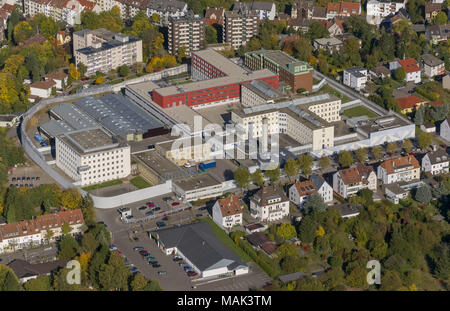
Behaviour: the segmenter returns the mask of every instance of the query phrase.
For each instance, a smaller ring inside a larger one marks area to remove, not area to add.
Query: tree
[[[405,139],[402,144],[402,146],[407,153],[410,153],[411,152],[412,144],[411,140],[409,139]]]
[[[285,166],[284,167],[284,171],[289,177],[290,178],[298,174],[299,169],[299,165],[297,161],[295,159],[291,158],[289,158],[286,162]]]
[[[50,241],[53,236],[54,236],[54,232],[50,229],[49,228],[46,232],[45,239],[48,241]]]
[[[300,170],[302,170],[304,175],[309,176],[312,172],[312,166],[314,162],[314,160],[310,155],[306,154],[302,154],[299,158],[299,166]]]
[[[393,153],[398,149],[398,148],[396,144],[392,142],[391,142],[387,144],[386,149],[388,152]]]
[[[400,68],[397,68],[394,74],[394,78],[398,81],[403,81],[406,77],[406,72],[404,68],[402,67],[398,67]]]
[[[70,209],[75,209],[80,207],[82,201],[82,197],[77,188],[72,188],[63,192],[61,198],[61,204],[65,207],[69,208]]]
[[[344,168],[349,167],[353,162],[353,157],[349,151],[345,150],[344,150],[340,152],[338,160],[339,164]]]
[[[181,48],[180,46],[177,52],[177,61],[178,63],[182,63],[183,59],[187,57],[187,48],[185,46],[181,46]]]
[[[252,182],[261,187],[264,185],[264,177],[260,169],[257,169],[251,176]]]
[[[250,181],[250,174],[247,168],[242,166],[239,166],[237,170],[236,170],[234,174],[234,178],[237,184],[240,188],[245,188],[249,185]]]
[[[215,27],[209,25],[205,27],[205,34],[206,40],[208,44],[213,44],[218,42],[217,37],[217,31]]]
[[[330,166],[331,162],[329,158],[329,157],[326,156],[322,156],[319,160],[318,165],[319,163],[319,165],[322,169],[323,170],[327,169]]]
[[[280,236],[283,240],[287,240],[292,238],[296,236],[297,234],[297,233],[294,226],[290,224],[286,223],[282,223],[281,225],[277,226],[276,233],[276,235]]]
[[[375,160],[379,160],[382,156],[382,148],[379,146],[375,146],[371,148],[371,151],[375,159]]]
[[[323,199],[320,194],[316,193],[315,193],[310,196],[310,198],[304,205],[305,212],[309,214],[313,212],[313,211],[322,212],[326,211],[327,207],[327,205],[325,204]]]
[[[368,157],[368,152],[367,148],[360,148],[355,151],[355,154],[358,160],[358,161],[362,163],[366,161]]]
[[[87,71],[87,66],[80,62],[77,67],[78,67],[78,70],[82,78],[83,77],[84,77]]]
[[[307,243],[311,243],[313,242],[316,235],[316,228],[314,223],[311,217],[307,216],[305,216],[300,223],[299,228],[299,237],[302,242]]]
[[[50,276],[46,275],[41,275],[36,278],[28,281],[24,284],[24,287],[26,291],[52,291],[53,289],[51,285],[51,281]]]
[[[148,283],[148,282],[145,278],[141,273],[137,273],[134,277],[130,284],[132,292],[133,291],[142,291],[147,287]]]
[[[396,271],[391,270],[387,270],[382,277],[382,280],[380,289],[384,291],[394,291],[399,289],[402,285],[402,281],[398,272]]]
[[[159,23],[160,21],[160,15],[156,13],[154,13],[153,15],[152,13],[151,20],[153,23]]]
[[[293,47],[293,51],[294,57],[300,60],[304,61],[309,62],[310,57],[312,56],[313,48],[310,40],[304,37],[299,37],[294,43]]]
[[[423,203],[428,203],[431,201],[432,197],[432,195],[430,187],[426,184],[422,185],[424,186],[419,187],[416,191],[415,196],[415,200],[416,200]]]
[[[0,264],[0,291],[18,291],[21,289],[19,281],[13,270],[7,266]]]
[[[418,137],[418,142],[421,149],[424,150],[430,146],[432,142],[432,137],[430,133],[425,132],[421,132]]]
[[[89,253],[93,254],[98,248],[100,244],[95,238],[93,234],[90,232],[88,232],[84,234],[81,241],[81,248],[83,252]]]
[[[69,234],[72,230],[72,227],[66,222],[64,222],[61,229],[62,234],[65,235]]]
[[[319,38],[328,37],[329,37],[329,33],[324,26],[320,23],[316,21],[313,21],[310,26],[307,34],[311,41]]]
[[[70,235],[64,235],[59,243],[59,250],[58,257],[63,260],[64,259],[68,259],[66,260],[72,259],[77,255],[79,246],[76,240]]]
[[[33,30],[31,26],[28,21],[22,21],[24,22],[19,22],[14,28],[14,40],[16,44],[18,44],[22,43],[33,35]]]
[[[105,77],[102,75],[100,75],[96,78],[95,83],[95,84],[100,85],[98,84],[103,84],[105,81]]]
[[[119,74],[123,77],[124,77],[128,76],[130,72],[130,68],[126,65],[125,64],[119,67]]]
[[[414,120],[414,121],[416,125],[420,125],[424,124],[425,120],[425,109],[423,105],[420,105],[418,109],[415,111]]]
[[[281,172],[280,173],[280,168],[278,165],[275,169],[271,170],[266,170],[264,174],[265,174],[265,176],[269,178],[272,183],[276,183],[279,180]]]
[[[101,264],[99,272],[99,279],[101,287],[105,290],[128,290],[128,280],[130,276],[130,272],[128,270],[125,266],[124,259],[117,253],[113,251],[110,256],[107,264]]]
[[[444,280],[449,278],[450,274],[450,248],[448,244],[443,242],[435,247],[431,255],[432,264],[432,268],[433,274],[440,278]]]
[[[78,80],[80,77],[80,73],[77,69],[75,65],[76,64],[71,63],[69,66],[69,75],[73,78],[71,79]]]
[[[443,25],[447,24],[448,19],[446,13],[444,11],[440,11],[434,18],[433,17],[432,24],[437,25]]]

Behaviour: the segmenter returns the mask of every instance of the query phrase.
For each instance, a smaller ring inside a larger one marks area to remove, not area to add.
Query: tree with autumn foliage
[[[77,188],[72,188],[63,192],[61,196],[61,204],[65,207],[71,209],[75,209],[79,207],[82,201],[82,197]]]

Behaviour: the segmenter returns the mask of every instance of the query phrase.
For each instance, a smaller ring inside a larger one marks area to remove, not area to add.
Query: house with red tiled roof
[[[232,196],[217,200],[213,206],[212,211],[212,216],[214,221],[222,228],[230,229],[231,227],[242,225],[243,205],[238,195]]]
[[[75,235],[81,233],[84,220],[81,209],[61,211],[53,214],[48,214],[42,215],[30,220],[25,220],[18,222],[0,225],[0,253],[11,252],[30,247],[52,242],[59,238],[62,234],[62,228],[65,223],[70,226],[71,229],[70,234]],[[51,238],[49,232],[51,232]]]
[[[308,180],[308,181],[297,182],[289,188],[289,197],[290,201],[297,205],[299,208],[303,208],[304,205],[309,199],[313,194],[317,193],[317,190],[313,182]]]
[[[215,24],[223,26],[224,17],[225,9],[223,8],[210,8],[208,7],[205,12],[205,18],[204,16],[205,24],[206,24],[211,26]]]
[[[58,90],[61,90],[65,88],[66,85],[67,87],[68,74],[63,71],[64,70],[60,70],[55,72],[49,73],[46,76],[45,74],[45,79],[46,81],[49,80],[53,81],[57,84],[55,85]]]
[[[30,85],[30,95],[36,97],[43,98],[47,98],[51,96],[52,91],[53,87],[56,87],[56,82],[55,82],[51,79],[48,80],[35,82]]]
[[[353,15],[360,15],[361,13],[361,6],[359,2],[346,2],[342,1],[337,3],[335,2],[329,2],[327,6],[327,19],[331,19],[335,17],[341,17],[345,16],[347,17]]]
[[[341,35],[345,32],[344,25],[344,19],[334,18],[333,19],[333,20],[327,22],[326,27],[330,35],[330,37],[333,37]]]
[[[377,178],[375,172],[371,166],[367,166],[359,162],[357,165],[349,168],[340,170],[333,175],[333,190],[338,194],[344,198],[347,198],[357,193],[361,190],[366,188],[375,191],[377,188]]]
[[[416,59],[412,58],[408,58],[410,59],[401,59],[393,61],[389,63],[389,69],[394,73],[399,67],[403,67],[406,73],[406,76],[404,80],[406,82],[412,82],[416,83],[416,84],[421,82],[421,71]]]
[[[423,105],[427,102],[426,101],[416,96],[412,95],[413,96],[408,96],[400,98],[397,98],[396,100],[403,114],[410,113],[419,108],[419,106]]]
[[[399,182],[407,182],[420,180],[420,165],[416,158],[412,155],[392,159],[385,161],[378,167],[377,176],[384,184],[389,184]]]

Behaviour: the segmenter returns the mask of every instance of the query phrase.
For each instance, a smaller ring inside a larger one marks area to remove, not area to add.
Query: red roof
[[[432,106],[442,106],[443,104],[443,102],[438,100],[434,101],[431,101],[430,104]]]
[[[408,97],[398,98],[396,99],[401,109],[407,109],[415,107],[420,104],[425,102],[426,101],[416,96],[406,96]]]
[[[358,2],[341,2],[337,3],[329,2],[327,6],[327,13],[329,13],[329,11],[336,11],[338,15],[349,14],[360,14],[360,3]],[[356,12],[352,13],[352,10],[356,10],[354,11]],[[343,11],[346,9],[346,12]]]
[[[414,58],[410,58],[408,59],[398,60],[399,64],[404,68],[407,73],[415,72],[420,71],[420,69],[415,59]]]

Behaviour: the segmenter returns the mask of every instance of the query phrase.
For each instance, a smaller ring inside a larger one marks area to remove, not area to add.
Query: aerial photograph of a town
[[[147,292],[152,296],[174,293],[167,307],[272,306],[285,294],[307,292],[446,292],[450,291],[450,0],[0,0],[0,292],[90,292]]]

